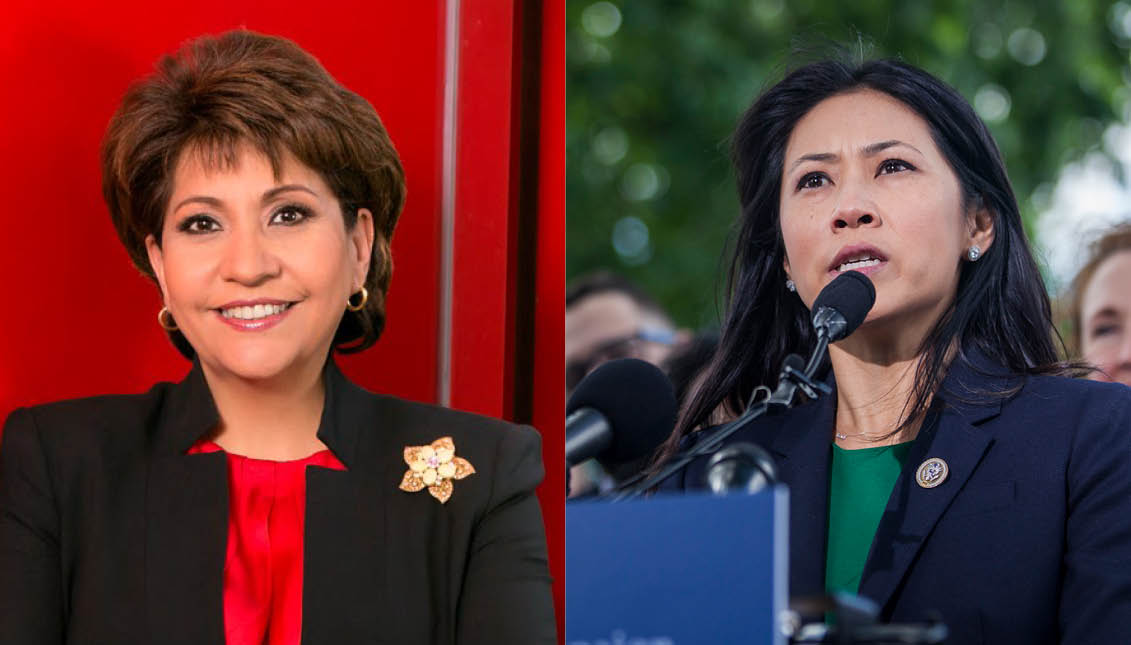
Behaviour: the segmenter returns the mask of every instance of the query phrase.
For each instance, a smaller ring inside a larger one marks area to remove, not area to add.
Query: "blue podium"
[[[781,486],[753,495],[712,496],[703,494],[655,497],[619,503],[588,501],[566,504],[566,645],[671,645],[729,643],[780,645],[786,642],[776,622],[788,601],[788,492]]]

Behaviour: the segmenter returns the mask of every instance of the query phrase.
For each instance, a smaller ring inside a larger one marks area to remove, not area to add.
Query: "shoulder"
[[[162,405],[172,384],[158,383],[145,393],[133,394],[103,395],[59,401],[15,409],[8,417],[4,425],[4,438],[10,433],[39,435],[39,439],[47,450],[54,448],[69,452],[87,451],[93,442],[135,439],[139,442],[144,440],[147,430],[153,426],[160,413]]]
[[[1124,469],[1125,455],[1131,452],[1131,389],[1123,385],[1056,376],[1028,376],[1016,394],[1001,402],[1000,416],[987,421],[983,427],[992,433],[996,443],[1009,454],[1022,457],[1029,463],[1056,463],[1057,472],[1064,472],[1071,481],[1100,472]]]
[[[437,428],[448,428],[455,432],[480,434],[486,437],[499,437],[511,432],[520,432],[526,427],[495,418],[427,403],[416,402],[385,394],[368,393],[381,420],[398,423],[407,431],[424,433]]]
[[[1040,424],[1072,433],[1066,438],[1071,442],[1073,459],[1078,460],[1087,455],[1105,458],[1113,456],[1122,464],[1124,457],[1131,448],[1131,388],[1121,384],[1060,377],[1035,377],[1030,380],[1016,403],[1017,409],[1025,409],[1024,415],[1036,426]]]
[[[389,395],[371,394],[377,415],[378,424],[388,424],[387,429],[396,429],[397,434],[408,440],[427,442],[439,436],[451,436],[458,444],[460,438],[467,445],[495,446],[501,442],[540,442],[540,434],[531,427],[473,413],[435,405],[410,401]]]
[[[144,416],[159,407],[172,383],[157,383],[146,392],[131,394],[114,394],[62,400],[21,408],[12,413],[25,414],[46,426],[64,426],[72,424],[76,421],[88,421],[100,419],[129,419]]]
[[[457,455],[466,459],[480,472],[516,475],[521,479],[535,478],[539,482],[543,475],[541,456],[542,439],[540,433],[531,426],[517,424],[473,413],[422,403],[405,400],[394,396],[369,393],[375,415],[376,435],[392,438],[405,446],[427,445],[442,437],[451,437]]]
[[[1012,416],[1043,417],[1046,422],[1056,421],[1081,427],[1106,426],[1123,422],[1124,426],[1131,418],[1131,388],[1121,384],[1101,382],[1061,376],[1041,375],[1027,377],[1018,393],[1003,404],[1003,413]]]
[[[38,464],[38,473],[54,481],[60,495],[71,493],[86,495],[90,493],[89,487],[113,473],[137,473],[140,465],[144,464],[171,384],[164,383],[153,386],[147,393],[126,395],[106,395],[60,401],[17,409],[10,414],[5,422],[0,440],[0,456],[6,468],[18,468],[13,464]]]
[[[1080,399],[1088,402],[1103,401],[1120,402],[1131,401],[1131,387],[1118,383],[1103,382],[1065,376],[1051,375],[1034,375],[1027,378],[1023,390],[1025,394]]]

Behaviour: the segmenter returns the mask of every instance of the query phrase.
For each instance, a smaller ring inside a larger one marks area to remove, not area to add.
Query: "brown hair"
[[[1070,317],[1072,324],[1072,338],[1074,345],[1074,350],[1078,353],[1082,352],[1083,329],[1084,325],[1082,305],[1083,295],[1099,267],[1103,262],[1116,253],[1124,251],[1131,251],[1131,223],[1124,223],[1114,227],[1092,243],[1088,260],[1073,279],[1071,291]]]
[[[375,229],[373,256],[365,283],[370,298],[362,310],[344,315],[332,342],[339,352],[357,352],[373,345],[385,325],[385,297],[392,272],[390,241],[406,195],[401,161],[374,108],[363,98],[338,84],[315,58],[287,39],[241,30],[189,40],[177,53],[161,58],[154,73],[130,87],[110,122],[102,148],[103,193],[115,228],[135,267],[157,283],[145,249],[145,238],[152,234],[160,246],[163,221],[178,160],[187,149],[199,150],[207,163],[232,166],[240,143],[250,143],[269,159],[278,177],[286,151],[320,174],[340,202],[347,229],[353,229],[360,207],[371,211]],[[169,333],[175,346],[190,359],[195,352],[180,332]]]

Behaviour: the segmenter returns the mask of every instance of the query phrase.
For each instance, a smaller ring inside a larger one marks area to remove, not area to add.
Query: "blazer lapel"
[[[389,635],[397,617],[381,616],[376,613],[388,604],[383,596],[388,591],[383,561],[378,556],[385,553],[386,499],[399,481],[400,472],[389,475],[389,460],[375,457],[371,434],[362,431],[375,428],[377,422],[372,397],[344,377],[331,360],[326,367],[326,401],[318,435],[348,470],[342,471],[312,466],[307,468],[307,492],[305,518],[302,644],[306,645],[351,642],[380,642]]]
[[[992,443],[990,434],[975,426],[1001,412],[1001,397],[986,395],[1004,390],[1007,377],[978,353],[970,357],[971,365],[957,358],[944,382],[935,410],[941,410],[936,428],[927,428],[917,437],[879,523],[862,575],[859,593],[875,601],[885,610],[920,550],[942,515],[962,489]],[[933,488],[924,488],[917,483],[916,475],[921,463],[930,458],[939,458],[946,462],[949,471],[945,481]]]
[[[376,643],[385,637],[379,627],[389,618],[377,615],[378,610],[387,604],[384,598],[386,573],[377,555],[384,553],[383,487],[376,485],[375,479],[349,471],[340,471],[312,466],[307,469],[307,495],[305,529],[302,639],[304,645],[356,642]]]
[[[225,639],[223,616],[223,574],[226,556],[228,500],[227,467],[224,452],[156,458],[151,463],[146,504],[145,578],[150,634],[154,642],[177,643],[223,643]]]
[[[835,410],[835,393],[787,412],[780,423],[774,425],[774,436],[765,443],[777,457],[780,480],[789,486],[790,506],[790,596],[805,596],[823,593],[824,585],[829,470],[831,457],[831,439]]]
[[[226,459],[224,453],[184,454],[198,438],[216,425],[218,416],[198,363],[185,379],[171,389],[163,405],[161,416],[151,437],[151,452],[147,475],[144,553],[146,616],[151,641],[168,643],[223,643],[225,639],[223,608],[223,572],[225,563],[228,521],[228,488]]]

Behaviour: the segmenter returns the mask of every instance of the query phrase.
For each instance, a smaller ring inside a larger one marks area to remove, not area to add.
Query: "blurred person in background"
[[[566,289],[565,348],[567,396],[587,374],[604,362],[621,358],[636,358],[660,366],[677,347],[689,339],[691,333],[677,327],[668,314],[655,300],[627,278],[609,271],[598,271],[578,277]]]
[[[1092,245],[1089,258],[1073,281],[1071,306],[1072,334],[1076,349],[1085,361],[1099,368],[1090,375],[1094,380],[1111,381],[1131,385],[1131,222],[1116,227],[1107,232]]]
[[[646,361],[663,369],[665,361],[691,337],[689,331],[678,328],[664,309],[651,297],[629,279],[610,271],[601,270],[580,276],[568,285],[566,296],[565,331],[566,391],[567,397],[584,377],[605,362],[623,358],[634,358]],[[615,485],[622,473],[610,474],[593,459],[572,467],[570,474],[570,497],[590,495]],[[630,475],[639,470],[640,465],[630,465],[625,469]]]

